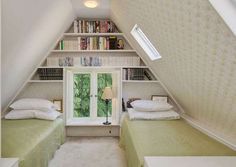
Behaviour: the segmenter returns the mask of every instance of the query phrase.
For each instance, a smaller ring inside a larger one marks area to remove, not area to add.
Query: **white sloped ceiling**
[[[127,37],[135,48],[148,63],[156,73],[181,105],[187,114],[203,127],[211,131],[232,144],[236,146],[236,50],[236,38],[232,32],[207,0],[183,0],[179,1],[167,0],[137,0],[133,1],[129,0],[113,0],[111,6],[112,18]],[[138,24],[154,45],[162,55],[162,59],[155,61],[150,61],[147,56],[130,35],[130,31],[135,24]]]
[[[13,0],[3,0],[2,3],[2,70],[2,91],[1,95],[2,99],[2,109],[5,107],[24,83],[32,72],[47,53],[55,42],[72,22],[74,18],[74,14],[70,0],[19,0],[21,1]]]

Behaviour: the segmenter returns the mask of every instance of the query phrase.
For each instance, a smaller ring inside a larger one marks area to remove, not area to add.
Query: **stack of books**
[[[59,44],[59,49],[62,50],[112,50],[117,49],[117,37],[113,36],[109,36],[111,37],[78,37],[78,40],[61,40]]]
[[[74,33],[113,33],[118,32],[118,31],[115,25],[112,21],[108,20],[98,20],[94,21],[82,20],[75,20],[73,26]]]
[[[81,50],[110,50],[117,49],[117,38],[115,37],[78,37],[78,49]]]
[[[78,50],[79,46],[78,45],[78,41],[76,40],[61,40],[59,43],[59,49],[62,50]]]
[[[63,69],[59,68],[41,68],[37,70],[40,80],[62,80],[63,78]]]
[[[123,80],[144,80],[144,69],[142,68],[127,68],[123,69]]]

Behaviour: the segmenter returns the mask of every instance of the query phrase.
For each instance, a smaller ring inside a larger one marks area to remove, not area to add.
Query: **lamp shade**
[[[113,98],[113,95],[111,87],[105,87],[105,88],[102,95],[102,99],[105,100],[109,100]]]

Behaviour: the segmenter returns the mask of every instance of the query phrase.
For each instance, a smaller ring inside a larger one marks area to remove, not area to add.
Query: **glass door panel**
[[[108,86],[111,87],[112,87],[112,73],[98,73],[97,76],[97,117],[106,117],[106,105],[105,101],[101,98],[103,93],[104,88]],[[113,102],[109,101],[108,108],[108,116],[111,116],[112,110],[112,103]]]
[[[73,102],[74,106],[73,117],[90,117],[90,104],[91,98],[90,100],[91,90],[91,74],[89,73],[75,73],[73,76],[73,97],[74,95]]]

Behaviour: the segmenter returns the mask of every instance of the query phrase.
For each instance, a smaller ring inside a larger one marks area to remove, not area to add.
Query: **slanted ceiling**
[[[3,0],[2,3],[2,70],[2,91],[1,95],[2,99],[2,110],[7,105],[24,83],[42,59],[53,46],[55,42],[70,25],[74,18],[74,14],[70,0],[19,0],[21,1],[13,0]]]
[[[192,1],[188,0],[175,1],[171,0],[151,0],[147,1],[141,0],[120,0],[118,1],[112,1],[111,6],[112,17],[121,30],[125,33],[135,49],[146,59],[148,63],[160,78],[160,79],[174,96],[188,115],[201,125],[226,140],[236,145],[236,38],[218,14],[207,0],[196,0]],[[136,24],[138,24],[158,50],[163,58],[153,62],[149,60],[143,51],[133,39],[130,34],[131,29]]]
[[[132,45],[159,77],[181,105],[185,112],[202,126],[215,133],[219,136],[235,145],[236,145],[236,49],[236,38],[218,14],[207,0],[183,0],[179,1],[167,0],[113,0],[107,5],[111,6],[111,17],[126,36]],[[72,5],[80,4],[79,0],[39,0],[41,1],[23,0],[19,1],[13,0],[3,0],[2,4],[3,8],[2,31],[3,38],[2,69],[2,106],[6,106],[26,80],[55,42],[71,23],[74,18],[74,13],[79,17],[81,8],[77,6],[72,7]],[[130,30],[137,23],[162,55],[162,59],[155,61],[151,61],[130,35]],[[100,17],[104,15],[101,9]],[[106,13],[110,12],[106,6]],[[80,16],[84,17],[84,13]]]

